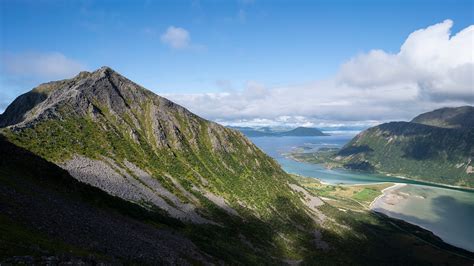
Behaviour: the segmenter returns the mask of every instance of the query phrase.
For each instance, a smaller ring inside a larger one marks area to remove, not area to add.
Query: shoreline
[[[469,187],[452,185],[423,180],[410,178],[408,177],[397,175],[393,175],[389,173],[381,172],[378,173],[380,174],[389,177],[393,177],[402,179],[407,180],[414,181],[422,183],[424,183],[427,185],[435,185],[441,188],[452,189],[466,190],[470,192],[474,192],[474,188]],[[416,185],[424,185],[422,184],[413,184]]]
[[[418,184],[403,183],[383,182],[379,182],[377,183],[351,184],[337,186],[361,186],[379,184],[384,184],[391,183],[391,185],[381,190],[381,194],[372,200],[367,208],[367,211],[371,212],[378,216],[385,216],[390,219],[399,220],[407,224],[418,227],[430,233],[434,236],[440,239],[442,243],[464,251],[474,253],[470,249],[466,247],[452,242],[448,239],[442,238],[440,234],[435,229],[426,227],[426,226],[410,220],[405,220],[405,219],[387,214],[386,211],[390,212],[390,208],[383,208],[384,203],[386,204],[395,206],[396,205],[403,201],[404,195],[406,193],[399,192],[403,195],[397,195],[397,191],[402,188],[411,185],[418,186]],[[322,181],[318,178],[310,177],[310,178],[318,180],[321,184],[326,185],[333,185]],[[390,197],[386,200],[389,202],[380,203],[386,197]],[[307,178],[309,177],[298,174],[292,174],[294,175]],[[435,246],[439,248],[438,244]],[[456,255],[460,255],[457,252]],[[401,196],[402,198],[397,198]]]
[[[382,190],[381,191],[382,194],[378,196],[371,202],[369,206],[369,210],[374,211],[376,211],[373,209],[377,206],[374,206],[378,200],[380,200],[384,197],[390,195],[390,192],[401,188],[405,186],[407,186],[407,184],[403,183],[394,183],[393,185]]]
[[[470,252],[474,252],[474,251],[460,245],[458,245],[440,236],[437,231],[432,228],[429,228],[424,225],[418,223],[413,221],[404,219],[400,217],[390,215],[391,209],[383,206],[384,205],[391,205],[395,206],[400,203],[403,199],[398,198],[396,193],[400,189],[408,185],[404,183],[395,183],[395,184],[382,190],[382,194],[378,196],[370,203],[369,207],[369,211],[377,214],[381,214],[388,217],[392,219],[396,219],[419,227],[431,233],[435,236],[439,238],[445,243],[454,247]],[[386,197],[388,202],[380,202]]]
[[[423,180],[419,179],[416,179],[404,176],[391,174],[392,173],[381,172],[369,173],[371,174],[375,174],[387,177],[389,177],[416,182],[420,183],[412,185],[422,185],[438,187],[438,188],[453,189],[469,192],[474,192],[474,188],[469,187],[452,185]],[[300,163],[306,163],[310,164],[319,165],[326,168],[330,170],[333,169],[339,169],[351,171],[350,169],[347,169],[341,166],[338,167],[328,168],[323,164],[319,163],[313,163],[298,159],[293,156],[292,157],[292,153],[284,153],[283,156],[287,159],[293,160]],[[325,183],[331,185],[363,185],[368,184],[391,183],[395,183],[390,181],[382,181],[378,182],[371,183],[353,184],[337,184]],[[357,172],[359,171],[354,171]]]

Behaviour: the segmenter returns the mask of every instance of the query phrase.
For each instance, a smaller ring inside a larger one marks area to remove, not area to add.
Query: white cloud
[[[165,44],[170,46],[171,48],[176,49],[185,49],[190,47],[191,38],[189,33],[186,29],[172,26],[171,26],[167,28],[166,32],[161,35],[161,41]]]
[[[474,104],[474,24],[452,36],[450,31],[453,21],[446,21],[416,31],[409,35],[397,53],[389,53],[382,50],[374,50],[355,56],[342,65],[336,74],[324,80],[316,81],[305,85],[270,88],[255,82],[249,82],[243,90],[215,93],[193,94],[171,94],[166,96],[207,118],[222,121],[258,121],[254,119],[263,119],[286,123],[280,117],[304,117],[302,123],[353,123],[350,121],[366,121],[368,125],[378,121],[409,119],[422,112],[441,107]]]
[[[86,68],[82,63],[69,58],[58,52],[38,53],[30,52],[32,53],[27,53],[15,54],[9,53],[2,56],[2,71],[9,76],[12,77],[38,78],[43,80],[60,79],[72,77],[82,70]]]
[[[474,100],[474,46],[473,42],[474,34],[474,26],[472,25],[464,29],[452,37],[450,31],[453,23],[450,19],[443,22],[412,32],[401,47],[400,52],[396,54],[390,54],[380,50],[374,50],[366,54],[360,55],[350,60],[342,66],[338,76],[338,81],[357,88],[382,90],[389,86],[396,87],[410,86],[415,94],[420,98],[426,97],[431,100],[439,102],[446,100]]]

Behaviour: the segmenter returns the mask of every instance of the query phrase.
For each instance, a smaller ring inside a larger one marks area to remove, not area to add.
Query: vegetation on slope
[[[422,181],[474,188],[474,129],[473,125],[474,107],[465,106],[457,108],[443,108],[417,116],[410,122],[391,122],[370,128],[360,133],[340,150],[332,149],[309,153],[295,152],[289,155],[294,159],[313,163],[323,164],[329,167],[344,167],[349,169],[401,176]]]
[[[474,106],[461,106],[463,107],[449,108],[443,108],[439,109],[429,112],[421,114],[413,119],[411,122],[416,123],[439,127],[452,128],[474,128]]]
[[[379,172],[408,177],[421,180],[445,184],[470,187],[474,187],[474,181],[472,169],[472,160],[474,153],[474,130],[469,128],[453,129],[435,127],[405,122],[392,122],[368,129],[357,136],[335,155],[334,160],[343,163],[345,167],[364,170],[374,170]]]
[[[159,255],[165,244],[159,241],[172,241],[171,236],[183,238],[173,252],[186,251],[184,244],[189,238],[203,252],[201,257],[186,257],[180,262],[220,261],[232,264],[279,264],[282,257],[309,264],[330,265],[340,264],[395,263],[424,263],[444,261],[463,265],[467,260],[436,249],[395,228],[385,221],[360,213],[361,206],[348,199],[337,206],[332,200],[319,208],[329,217],[320,229],[321,238],[329,244],[329,250],[315,249],[312,235],[304,231],[292,235],[300,220],[296,217],[277,228],[274,222],[282,219],[276,212],[265,220],[257,219],[251,213],[242,212],[242,220],[223,215],[223,226],[187,224],[171,218],[158,209],[146,209],[105,193],[100,190],[77,181],[66,172],[55,165],[2,139],[0,143],[0,181],[2,185],[0,191],[0,208],[7,218],[1,220],[0,228],[8,233],[0,235],[0,260],[10,259],[14,256],[21,256],[15,261],[32,261],[41,262],[43,258],[53,256],[60,261],[66,262],[71,261],[91,263],[104,262],[154,263],[168,259],[175,260],[182,257],[178,254],[163,257],[159,260],[146,253],[150,252]],[[301,178],[292,182],[300,182],[312,193],[333,199],[347,194],[343,191],[352,189],[325,187],[314,180]],[[149,235],[165,234],[146,244],[138,243],[143,230]],[[284,205],[276,208],[288,214],[294,206],[289,205],[284,209]],[[351,192],[354,198],[365,190],[358,187]],[[124,251],[114,248],[124,246],[126,240],[128,248]],[[420,251],[428,252],[434,256],[420,256]],[[140,253],[129,253],[136,249],[140,249]],[[100,224],[92,222],[99,218]],[[132,228],[132,233],[124,229]],[[114,234],[106,232],[113,229]],[[286,238],[281,238],[283,232]]]
[[[47,99],[28,110],[24,110],[15,116],[15,106],[9,108],[3,124],[13,121],[17,123],[1,130],[8,141],[58,165],[62,165],[76,156],[82,156],[96,160],[113,161],[116,166],[128,169],[125,165],[130,162],[148,173],[182,202],[193,204],[200,215],[217,224],[190,225],[182,230],[210,254],[219,258],[251,263],[289,258],[297,259],[312,245],[313,237],[312,233],[318,226],[308,214],[298,195],[286,185],[294,181],[271,159],[238,132],[205,120],[125,79],[107,67],[92,73],[83,73],[71,80],[48,84]],[[204,195],[205,190],[224,199],[239,215],[230,215]],[[134,202],[151,211],[160,207],[146,202]],[[174,205],[166,197],[167,204]],[[14,104],[22,105],[21,99]],[[140,178],[130,173],[131,177]]]

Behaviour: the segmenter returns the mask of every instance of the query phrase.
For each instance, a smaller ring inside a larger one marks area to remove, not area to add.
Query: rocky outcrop
[[[316,208],[324,204],[324,202],[318,197],[312,195],[305,189],[298,185],[294,184],[288,184],[291,189],[298,193],[301,193],[301,200],[309,210],[308,213],[318,224],[322,223],[326,218],[326,216],[319,210]]]

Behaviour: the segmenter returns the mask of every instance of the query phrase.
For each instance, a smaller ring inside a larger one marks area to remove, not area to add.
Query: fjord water
[[[285,154],[297,148],[304,147],[305,151],[314,151],[323,147],[341,147],[353,138],[354,134],[339,134],[331,136],[301,137],[256,137],[251,139],[258,147],[278,161],[287,172],[309,177],[315,177],[326,183],[335,184],[363,184],[383,182],[404,183],[409,185],[400,188],[397,192],[407,196],[396,205],[381,204],[377,210],[395,218],[402,219],[431,231],[448,243],[474,252],[474,228],[471,223],[474,219],[474,192],[470,191],[444,187],[406,179],[362,173],[343,169],[328,169],[321,165],[300,162],[287,158]]]

